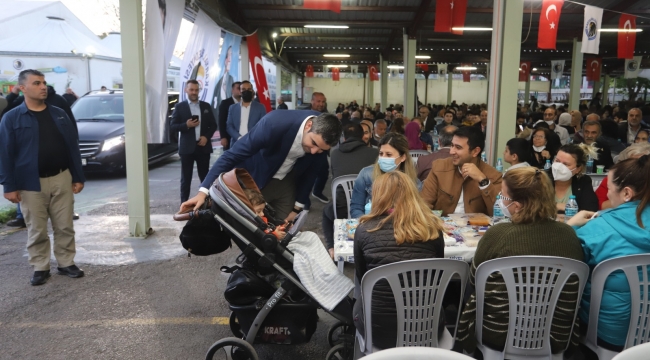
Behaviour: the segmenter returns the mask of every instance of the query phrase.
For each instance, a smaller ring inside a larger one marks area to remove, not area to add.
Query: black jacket
[[[218,118],[219,116],[218,123],[218,129],[220,133],[220,137],[226,139],[230,142],[231,137],[227,131],[227,122],[229,107],[235,103],[234,99],[230,96],[229,98],[222,100],[219,105]],[[223,149],[226,150],[228,149]]]
[[[630,145],[628,142],[627,137],[628,127],[628,123],[626,120],[625,122],[621,122],[618,127],[618,138],[622,144]],[[649,127],[642,122],[640,124],[640,129],[648,129]]]
[[[288,110],[288,106],[284,103],[277,105],[276,109],[280,110],[278,109]]]
[[[354,241],[355,275],[360,282],[366,272],[379,266],[406,260],[437,258],[444,258],[444,244],[443,235],[440,231],[437,239],[424,242],[416,242],[412,244],[406,242],[400,245],[395,242],[393,224],[389,221],[379,231],[369,232],[367,231],[376,227],[381,218],[359,225],[356,231]],[[373,343],[380,349],[395,347],[397,319],[393,293],[387,281],[381,280],[376,285],[373,291],[372,302]],[[354,306],[353,316],[357,330],[363,333],[364,324],[361,301],[357,300]]]
[[[78,132],[76,120],[67,101],[61,96],[56,93],[53,87],[48,85],[48,95],[44,102],[48,105],[57,107],[65,111],[71,121],[74,128],[78,135]],[[3,115],[10,110],[21,105],[24,101],[24,96],[19,96],[11,92],[6,97],[7,103],[7,107],[3,110],[2,115]],[[0,114],[0,118],[2,117]]]
[[[599,207],[598,199],[593,189],[592,180],[590,176],[586,175],[582,175],[581,177],[573,176],[571,185],[572,193],[576,198],[579,210],[598,211]],[[553,185],[554,187],[554,179],[551,171],[546,171]]]
[[[171,126],[172,132],[180,132],[179,147],[178,151],[179,155],[184,155],[193,154],[196,148],[197,144],[195,129],[187,126],[186,121],[191,118],[192,114],[189,105],[188,101],[183,101],[177,104],[172,114]],[[207,102],[199,101],[201,114],[200,118],[201,124],[200,135],[205,137],[209,140],[202,150],[203,153],[213,153],[211,142],[211,138],[216,130],[216,122],[210,106]]]

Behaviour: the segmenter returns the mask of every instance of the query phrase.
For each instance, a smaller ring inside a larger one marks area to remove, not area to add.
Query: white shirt
[[[240,121],[240,125],[239,132],[240,136],[247,134],[248,130],[248,124],[251,106],[253,104],[249,103],[246,107],[243,102],[240,104],[241,110]]]
[[[562,145],[564,145],[568,144],[570,140],[570,136],[569,135],[568,130],[561,126],[557,125],[555,125],[555,129],[553,130],[559,137]]]
[[[455,214],[461,214],[465,213],[464,203],[464,199],[463,197],[464,193],[462,189],[461,188],[461,193],[456,207],[454,211]]]
[[[296,136],[289,151],[285,160],[273,177],[274,178],[279,180],[283,180],[286,175],[291,171],[296,161],[301,157],[305,155],[305,152],[302,146],[303,134],[305,126],[307,121],[315,116],[308,116],[302,123]]]
[[[637,134],[628,124],[627,129],[628,127],[627,136],[628,144],[634,144]],[[640,130],[640,126],[639,124],[639,128]]]
[[[197,142],[198,141],[200,137],[201,123],[201,116],[200,105],[198,101],[196,102],[191,102],[187,99],[192,116],[193,115],[197,115],[199,118],[199,125],[194,128],[195,130],[195,134]]]

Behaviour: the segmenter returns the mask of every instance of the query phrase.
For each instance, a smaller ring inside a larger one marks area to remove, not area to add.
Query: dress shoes
[[[24,218],[17,218],[7,222],[7,226],[21,228],[25,228],[26,226],[26,222],[25,224]]]
[[[67,277],[75,278],[79,278],[84,276],[84,272],[75,265],[72,265],[67,267],[61,268],[62,267],[57,267],[58,271],[59,274],[69,276]]]
[[[50,277],[50,272],[51,271],[48,270],[44,271],[35,271],[30,281],[31,285],[34,286],[45,284]]]

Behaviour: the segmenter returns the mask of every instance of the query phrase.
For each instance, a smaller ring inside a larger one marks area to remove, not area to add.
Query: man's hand
[[[200,121],[196,120],[196,121],[192,119],[188,119],[186,122],[186,124],[188,128],[192,128],[197,127],[200,123]]]
[[[12,192],[4,193],[4,195],[5,199],[6,199],[13,203],[18,203],[21,201],[21,197],[19,191],[16,191]]]
[[[197,210],[202,206],[206,199],[207,195],[202,192],[199,192],[196,196],[192,198],[181,204],[180,211],[178,212],[183,213],[188,212],[192,210]]]
[[[485,174],[481,171],[478,168],[475,164],[471,163],[467,163],[462,166],[461,171],[462,175],[464,178],[469,177],[476,181],[480,182],[481,181],[486,178]]]
[[[332,260],[334,260],[334,248],[330,248],[329,250],[328,248],[328,252]]]
[[[220,142],[223,147],[227,147],[229,143],[229,140],[225,138],[221,138]]]
[[[288,216],[285,219],[285,221],[293,221],[298,214],[293,211],[291,212],[290,212]]]
[[[73,194],[77,194],[81,192],[82,191],[84,187],[84,183],[74,183],[73,182],[72,187]]]
[[[200,136],[199,140],[197,145],[200,146],[205,146],[207,144],[208,140],[205,136]]]

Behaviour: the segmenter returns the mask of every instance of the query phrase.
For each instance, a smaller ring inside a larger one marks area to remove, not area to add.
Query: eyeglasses
[[[498,195],[500,198],[501,199],[509,201],[515,201],[511,198],[507,197],[501,194],[503,193],[501,191]]]
[[[545,136],[541,135],[540,135],[533,136],[533,139],[540,139],[544,140],[545,138]]]

